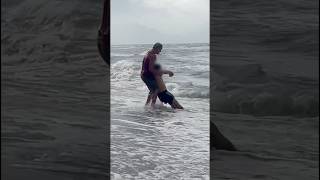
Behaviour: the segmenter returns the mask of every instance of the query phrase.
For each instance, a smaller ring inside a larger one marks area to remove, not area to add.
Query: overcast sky
[[[111,44],[137,44],[142,43],[153,44],[154,42],[171,43],[189,43],[196,42],[209,43],[209,0],[111,0]]]

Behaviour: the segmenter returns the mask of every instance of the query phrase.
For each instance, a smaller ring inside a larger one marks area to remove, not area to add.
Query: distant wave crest
[[[305,116],[310,117],[319,116],[319,85],[317,80],[304,77],[281,75],[272,76],[266,72],[258,65],[252,65],[236,67],[215,66],[215,78],[217,79],[214,83],[214,87],[211,98],[213,98],[213,109],[220,112],[262,115],[286,115]]]
[[[213,98],[214,98],[213,107],[215,111],[230,113],[250,114],[259,115],[291,115],[312,117],[319,116],[319,103],[318,98],[316,98],[311,94],[304,94],[299,96],[295,96],[280,94],[274,94],[263,92],[259,94],[247,96],[244,97],[245,92],[238,91],[240,92],[228,94],[222,93],[216,93]]]

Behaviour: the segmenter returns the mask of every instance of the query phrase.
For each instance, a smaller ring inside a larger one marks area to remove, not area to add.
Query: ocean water
[[[140,77],[140,73],[143,56],[153,45],[113,45],[111,51],[111,141],[111,176],[115,179],[209,179],[209,67],[209,44],[164,44],[164,48],[157,60],[164,68],[174,72],[174,77],[163,76],[164,81],[168,89],[184,107],[186,110],[173,110],[167,105],[162,106],[158,104],[155,109],[143,106],[147,97],[148,91]]]
[[[102,6],[102,1],[87,1],[83,0],[75,1],[45,0],[23,0],[19,1],[1,1],[1,91],[1,161],[2,167],[1,176],[10,179],[107,179],[106,164],[107,155],[106,128],[107,111],[109,107],[108,68],[99,55],[96,44],[96,38]]]
[[[296,0],[254,1],[216,0],[211,5],[211,78],[213,87],[210,96],[213,100],[210,118],[229,139],[239,148],[240,152],[215,151],[211,163],[213,179],[299,179],[319,179],[319,153],[319,115],[318,106],[319,82],[318,1]],[[1,115],[2,147],[2,159],[9,168],[34,171],[38,179],[41,173],[47,180],[49,173],[57,173],[60,178],[69,175],[67,179],[106,179],[106,112],[109,107],[108,68],[99,56],[96,47],[96,37],[101,15],[102,1],[74,0],[1,0],[1,6],[1,81],[2,111]],[[114,177],[121,179],[122,173],[126,177],[147,177],[152,179],[152,175],[166,174],[169,179],[176,177],[196,179],[206,178],[208,172],[205,158],[208,136],[204,131],[207,126],[205,119],[199,121],[196,117],[204,117],[208,109],[207,91],[202,90],[200,94],[196,87],[207,87],[206,81],[202,80],[200,72],[186,72],[183,76],[174,61],[163,63],[164,67],[173,68],[176,74],[173,78],[165,77],[167,85],[181,103],[187,108],[183,111],[173,112],[168,108],[157,109],[152,111],[143,107],[147,91],[142,83],[137,91],[132,91],[134,81],[126,81],[128,90],[118,87],[117,95],[123,105],[113,106],[120,109],[116,115],[121,117],[113,131],[119,134],[112,139],[122,139],[115,148],[126,148],[135,154],[118,151],[126,161],[131,154],[132,162],[123,161],[112,169]],[[118,47],[111,58],[116,62],[131,57],[135,63],[141,59],[140,54],[150,47],[142,46],[132,53]],[[187,65],[184,60],[194,56],[189,50],[178,56],[183,56],[181,67]],[[159,58],[162,62],[170,58],[163,58],[180,51],[174,46],[172,52],[163,54]],[[176,84],[182,82],[193,81],[190,73],[195,73],[199,84]],[[144,152],[136,153],[145,141],[149,143]],[[163,153],[155,156],[150,156],[152,150]],[[131,100],[125,99],[124,92],[129,93]],[[145,135],[129,139],[134,134],[144,134]],[[140,115],[150,120],[137,120]],[[146,155],[139,158],[133,156],[140,153]],[[190,166],[192,158],[198,165]],[[207,77],[208,66],[202,76]],[[128,75],[118,75],[137,80]],[[191,172],[197,172],[195,177],[191,177]],[[147,158],[151,163],[147,164],[143,157]],[[114,56],[118,53],[128,57]],[[201,69],[196,62],[193,67]],[[150,117],[156,117],[157,121],[152,121]],[[127,137],[128,143],[124,142],[123,137]],[[159,143],[161,137],[166,141]],[[197,133],[198,137],[190,138]],[[189,147],[183,150],[182,145]],[[172,150],[178,154],[171,154]]]
[[[318,13],[319,1],[296,0],[292,1],[277,0],[273,1],[242,1],[230,0],[226,1],[218,0],[211,4],[211,70],[212,89],[211,93],[212,105],[211,121],[215,123],[218,127],[235,145],[240,152],[233,152],[213,151],[212,164],[212,179],[277,179],[282,180],[291,179],[319,179],[319,173],[319,50],[319,22]]]

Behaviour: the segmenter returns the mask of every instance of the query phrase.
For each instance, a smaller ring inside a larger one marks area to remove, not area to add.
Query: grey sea
[[[319,1],[297,0],[256,1],[216,0],[211,5],[211,76],[212,84],[211,88],[212,108],[211,119],[220,129],[235,145],[240,152],[233,152],[213,151],[211,171],[213,179],[235,179],[239,180],[258,179],[298,180],[303,179],[315,180],[319,178],[319,50],[319,22],[318,13]]]
[[[165,51],[159,57],[159,62],[166,68],[173,70],[175,74],[173,78],[164,77],[168,88],[185,108],[185,111],[173,111],[169,107],[157,105],[156,109],[145,108],[144,104],[147,94],[147,89],[139,78],[139,72],[143,54],[152,45],[121,45],[113,46],[111,52],[111,86],[109,86],[109,69],[99,56],[96,47],[96,37],[101,15],[102,1],[74,0],[1,0],[1,16],[1,128],[2,142],[1,151],[2,163],[1,178],[20,179],[24,178],[53,180],[58,179],[106,179],[107,133],[106,127],[109,107],[109,88],[111,92],[111,170],[113,179],[208,179],[209,167],[209,111],[210,118],[235,145],[240,152],[213,151],[210,171],[213,179],[227,179],[246,180],[250,179],[309,180],[319,179],[319,51],[319,36],[318,1],[298,0],[253,1],[215,0],[211,5],[211,47],[206,44],[165,44]],[[212,99],[209,110],[209,97]],[[209,92],[209,75],[211,80]]]
[[[209,179],[209,89],[209,44],[164,44],[163,50],[156,61],[163,66],[161,67],[175,72],[173,77],[163,76],[167,88],[184,107],[186,110],[172,110],[169,105],[161,105],[159,100],[154,109],[144,105],[149,91],[143,82],[140,77],[140,73],[143,57],[150,48],[152,48],[152,44],[142,45],[137,44],[135,45],[113,45],[111,51],[111,141],[111,171],[113,179]]]
[[[1,178],[6,179],[44,179],[49,180],[80,179],[107,179],[107,114],[109,107],[108,67],[99,56],[96,44],[97,30],[99,25],[102,9],[102,1],[97,1],[25,0],[17,1],[1,1],[1,125]]]

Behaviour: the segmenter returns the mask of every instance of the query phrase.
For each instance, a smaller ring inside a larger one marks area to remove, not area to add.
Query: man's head
[[[159,54],[161,52],[163,45],[160,43],[158,42],[153,45],[153,51],[156,53],[154,54]]]

